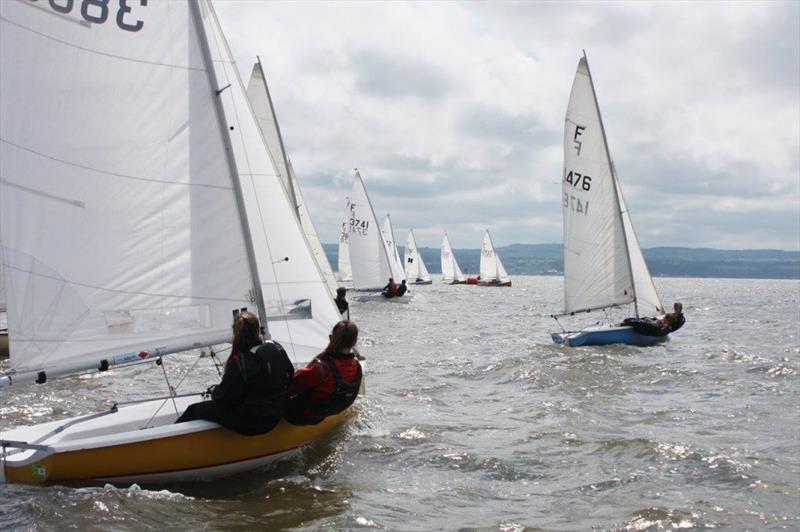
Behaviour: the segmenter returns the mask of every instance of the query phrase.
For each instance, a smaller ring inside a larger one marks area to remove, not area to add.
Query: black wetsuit
[[[403,283],[402,283],[397,287],[396,297],[400,297],[404,295],[406,293],[407,289],[407,285]]]
[[[349,309],[349,304],[346,299],[339,299],[337,298],[333,300],[336,304],[338,309],[341,314],[345,314]]]
[[[212,388],[212,400],[192,404],[176,422],[196,420],[211,420],[242,435],[254,435],[269,432],[280,420],[285,413],[288,401],[288,388],[294,372],[293,366],[281,345],[275,342],[267,342],[245,353],[232,353],[226,364],[221,382]]]

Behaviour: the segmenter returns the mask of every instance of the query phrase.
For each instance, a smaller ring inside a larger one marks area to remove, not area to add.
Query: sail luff
[[[346,207],[340,230],[338,249],[338,262],[337,266],[339,281],[341,282],[352,281],[352,276],[349,247],[350,217],[351,205],[349,195],[346,199]]]
[[[619,203],[620,192],[614,166],[610,155],[610,151],[601,112],[586,53],[584,49],[583,56],[586,65],[587,73],[595,105],[605,150],[606,159],[611,172],[612,182],[615,192],[614,197],[617,203],[616,209],[624,238],[623,239],[627,260],[628,272],[630,276],[633,302],[636,316],[639,317],[638,306],[636,299],[636,292],[635,281],[631,264],[631,257],[625,225],[622,212],[622,207]]]
[[[238,170],[230,138],[227,133],[228,129],[223,105],[219,98],[221,92],[216,80],[216,76],[212,75],[214,68],[207,36],[198,3],[189,1],[189,4],[195,28],[200,40],[202,53],[206,66],[207,77],[211,88],[215,95],[214,103],[221,136],[224,143],[227,162],[230,172],[236,201],[237,211],[241,223],[250,272],[253,285],[252,290],[263,334],[266,339],[270,338],[266,310],[252,236],[244,204],[244,198]],[[207,5],[211,16],[216,17],[210,2]]]

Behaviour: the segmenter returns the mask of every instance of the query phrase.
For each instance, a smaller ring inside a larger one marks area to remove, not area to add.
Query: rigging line
[[[19,149],[56,162],[77,168],[119,178],[151,183],[180,186],[217,189],[222,190],[231,190],[231,187],[220,185],[197,183],[179,182],[156,178],[150,178],[119,173],[92,167],[69,161],[52,156],[12,142],[4,138],[0,137],[0,143],[4,143]]]
[[[143,429],[148,427],[164,406],[167,402],[171,400],[177,416],[179,414],[177,406],[175,399],[175,389],[170,385],[168,376],[163,361],[162,357],[159,357],[157,363],[161,366],[167,386],[169,396],[165,398],[161,404],[156,410],[143,427],[140,427]]]
[[[297,363],[297,357],[292,336],[291,328],[286,317],[286,313],[285,305],[272,252],[269,239],[265,225],[263,222],[264,218],[259,196],[255,191],[255,181],[251,178],[251,185],[254,191],[254,196],[260,219],[262,220],[261,227],[266,245],[272,272],[275,280],[275,287],[277,291],[280,311],[283,316],[293,356]],[[236,100],[231,96],[231,104],[236,122],[239,127],[238,135],[241,141],[241,146],[244,153],[247,168],[251,169],[250,159],[241,126],[241,122],[239,118],[239,111],[236,105]],[[233,74],[234,80],[232,81],[227,68],[223,68],[223,72],[226,82],[231,83],[237,82],[240,89],[242,89],[243,85],[239,76],[235,61],[225,63],[233,67],[234,72]],[[225,51],[230,55],[230,50],[221,32],[214,32],[214,39],[219,50]],[[255,119],[252,107],[248,104],[247,112]],[[265,151],[269,151],[262,137],[262,145]],[[214,12],[213,17],[218,27],[219,23]],[[264,320],[267,320],[266,311],[265,313]],[[283,190],[283,186],[279,187]],[[222,41],[220,44],[220,37]]]
[[[203,68],[150,61],[123,56],[95,50],[68,42],[40,32],[2,16],[0,16],[0,21],[4,22],[49,40],[54,41],[69,47],[93,54],[135,63],[145,64],[153,66],[163,67],[188,71],[197,71],[201,72],[207,70]]]
[[[131,295],[137,295],[153,297],[160,297],[178,299],[197,299],[205,301],[215,301],[234,302],[238,304],[242,303],[242,299],[213,297],[205,296],[201,297],[189,295],[179,295],[162,293],[144,292],[116,289],[69,280],[52,275],[45,274],[6,264],[4,267],[28,274],[35,277],[44,278],[54,280],[71,285],[100,290],[108,292]]]

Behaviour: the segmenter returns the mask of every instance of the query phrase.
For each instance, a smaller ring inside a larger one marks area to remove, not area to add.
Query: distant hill
[[[653,276],[736,278],[800,279],[800,251],[764,250],[720,250],[707,248],[657,247],[642,250]],[[513,244],[496,249],[510,275],[563,275],[562,245],[558,244]],[[453,250],[462,269],[471,274],[478,274],[480,249],[457,249]],[[439,248],[421,247],[420,251],[428,269],[433,273],[441,272]],[[338,261],[338,244],[322,244],[334,270]]]

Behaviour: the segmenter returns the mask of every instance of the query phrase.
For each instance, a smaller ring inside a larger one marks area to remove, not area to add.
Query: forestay
[[[321,351],[327,344],[331,328],[340,318],[325,282],[322,278],[307,244],[295,210],[269,153],[231,54],[211,5],[204,4],[203,19],[208,29],[209,45],[216,69],[218,87],[224,88],[220,94],[230,132],[231,142],[238,166],[248,221],[251,228],[259,275],[264,296],[270,332],[296,358],[305,359]]]
[[[410,230],[406,243],[404,251],[404,262],[406,278],[411,280],[430,281],[430,275],[418,250],[413,230]]]
[[[352,274],[350,262],[349,237],[350,231],[350,198],[346,197],[346,209],[341,223],[338,246],[338,273],[339,281],[344,282],[352,281]]]
[[[237,210],[235,183],[226,153],[204,56],[189,5],[183,2],[114,3],[84,11],[77,2],[5,2],[0,2],[0,239],[8,303],[13,372],[40,371],[56,374],[66,368],[97,367],[100,361],[123,362],[172,350],[180,346],[204,345],[229,340],[232,309],[252,307],[253,275],[249,267],[243,225]]]
[[[463,282],[466,278],[458,264],[452,249],[447,233],[445,231],[441,249],[441,264],[443,281],[448,282],[454,282],[452,281]]]
[[[287,155],[267,84],[260,62],[256,62],[253,67],[247,89],[247,95],[259,126],[277,171],[286,189],[291,204],[295,206],[295,210],[308,246],[317,266],[333,297],[338,286],[314,225],[300,187],[291,162]]]
[[[494,280],[503,282],[509,279],[508,275],[494,248],[488,229],[483,236],[480,261],[480,275],[481,281],[485,281]]]
[[[616,187],[591,79],[586,59],[581,58],[572,88],[565,121],[564,144],[564,170],[562,188],[562,206],[564,222],[564,281],[565,313],[600,308],[632,302],[634,297],[631,269]]]
[[[360,174],[356,171],[353,187],[350,197],[349,236],[350,265],[352,270],[353,288],[361,290],[381,289],[387,282],[392,273],[387,246],[379,227]]]
[[[387,252],[389,259],[392,276],[396,283],[399,283],[407,278],[404,271],[403,264],[400,259],[398,250],[395,243],[394,234],[390,216],[387,212],[381,231],[387,247]]]

